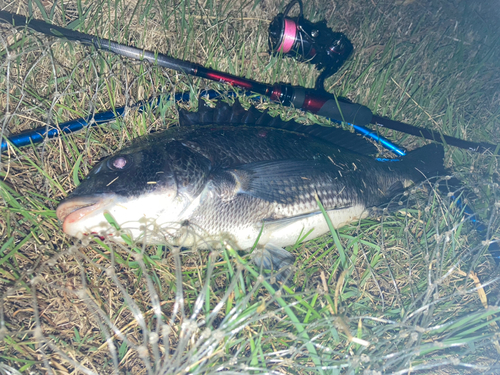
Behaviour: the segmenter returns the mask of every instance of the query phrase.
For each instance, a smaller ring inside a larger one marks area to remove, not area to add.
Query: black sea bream
[[[336,228],[364,217],[369,213],[369,208],[382,204],[413,183],[436,174],[443,169],[443,148],[431,144],[414,151],[400,161],[380,162],[367,155],[377,150],[373,145],[359,136],[342,129],[303,125],[274,118],[251,107],[247,112],[237,101],[233,106],[219,102],[216,108],[208,108],[201,100],[198,112],[180,111],[180,126],[139,138],[126,148],[100,162],[87,177],[58,207],[57,216],[63,223],[63,232],[78,238],[93,233],[103,236],[113,235],[103,213],[109,212],[119,225],[136,239],[148,243],[172,243],[187,247],[218,243],[224,240],[239,249],[251,248],[260,234],[258,244],[278,268],[286,255],[282,247],[296,243],[298,236],[311,232],[307,238],[311,239],[327,232],[328,227],[315,199],[320,200]]]

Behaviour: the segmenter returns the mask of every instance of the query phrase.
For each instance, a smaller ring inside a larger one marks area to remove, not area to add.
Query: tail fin
[[[438,144],[429,144],[413,151],[403,158],[401,167],[405,169],[412,174],[415,183],[424,179],[446,174],[446,170],[444,166],[444,150],[442,145]]]

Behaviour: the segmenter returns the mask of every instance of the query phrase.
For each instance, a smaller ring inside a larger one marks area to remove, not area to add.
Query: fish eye
[[[118,171],[127,169],[129,167],[130,163],[130,159],[125,156],[121,155],[112,158],[108,160],[107,165],[109,169],[113,170]]]

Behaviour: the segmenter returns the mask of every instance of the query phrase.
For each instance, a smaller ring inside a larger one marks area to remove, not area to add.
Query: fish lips
[[[62,201],[56,209],[56,214],[58,218],[63,224],[63,230],[66,234],[78,237],[77,233],[73,233],[74,229],[73,226],[80,221],[99,211],[103,210],[113,198],[114,194],[107,194],[100,196],[84,196],[70,197]],[[85,233],[81,233],[82,236]]]

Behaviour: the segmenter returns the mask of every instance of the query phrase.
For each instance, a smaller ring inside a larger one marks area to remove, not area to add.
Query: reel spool
[[[287,6],[284,12],[277,15],[272,21],[269,27],[269,45],[271,54],[281,54],[295,58],[299,61],[314,64],[317,69],[324,69],[317,79],[314,87],[318,90],[324,90],[324,80],[338,71],[338,70],[353,52],[353,46],[349,39],[342,33],[333,31],[327,26],[326,21],[322,21],[313,23],[303,18],[303,5],[301,0],[292,0]],[[294,18],[288,17],[288,14],[293,7],[297,2],[300,8],[300,12],[298,16]]]

